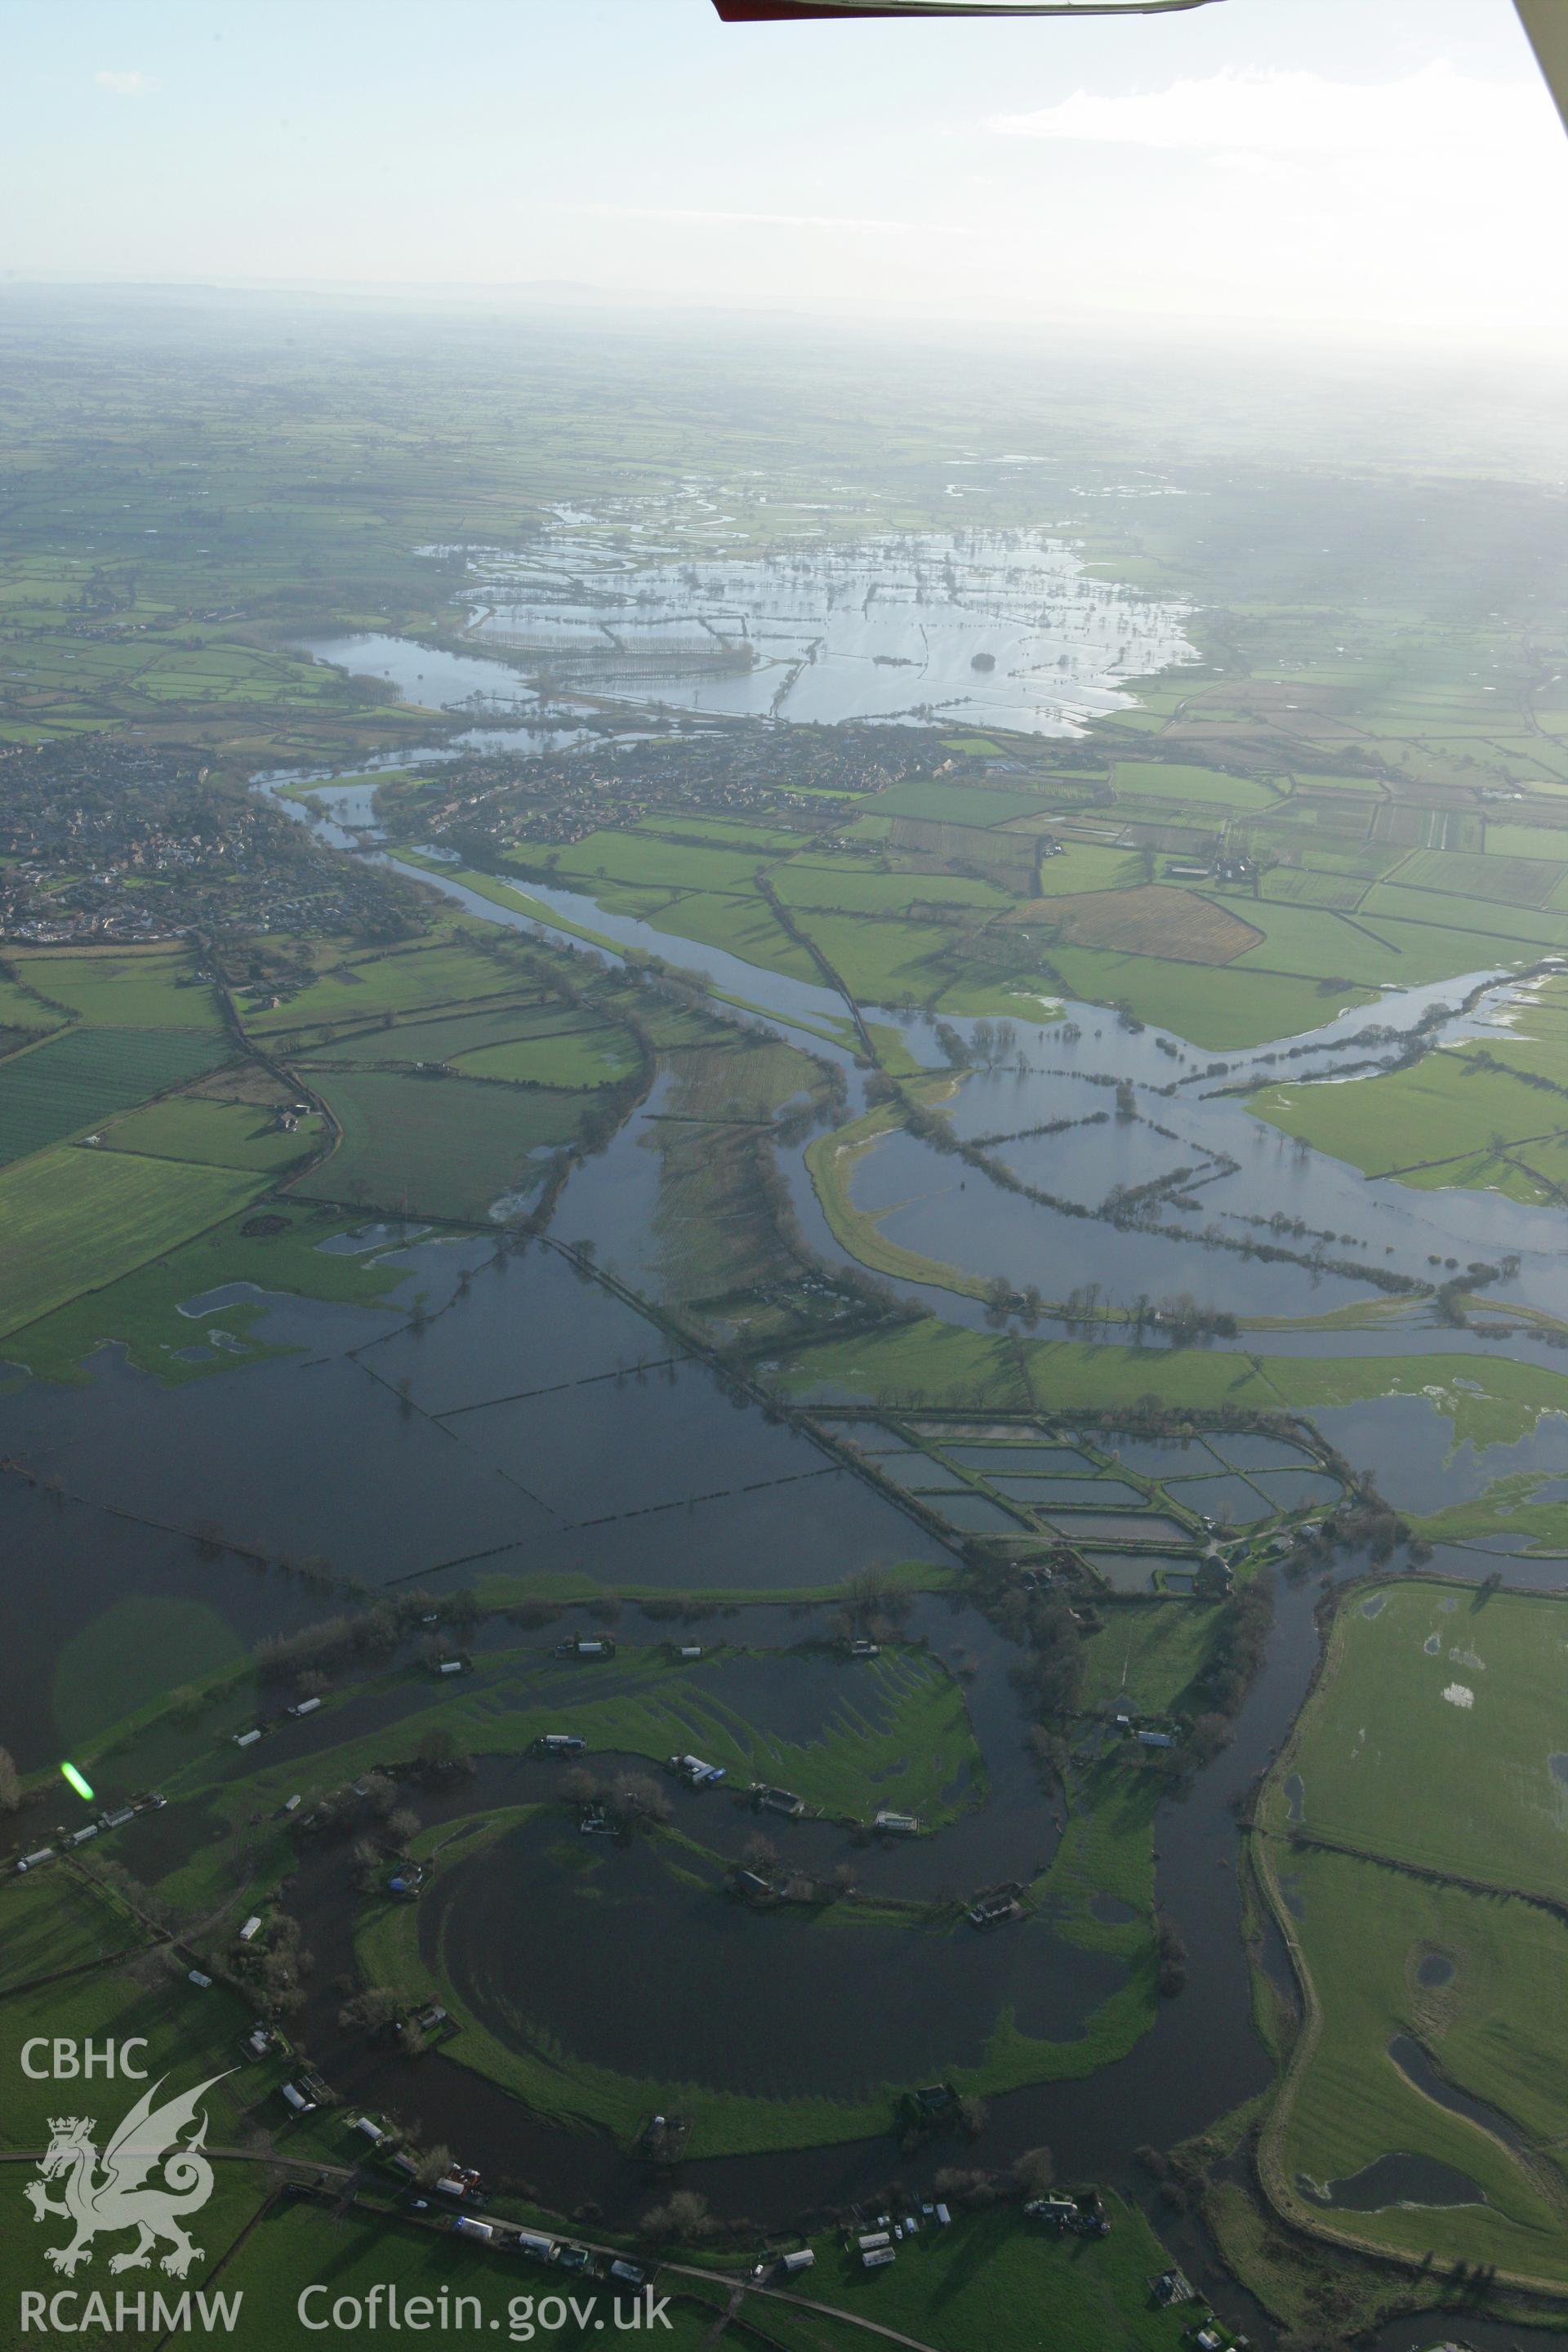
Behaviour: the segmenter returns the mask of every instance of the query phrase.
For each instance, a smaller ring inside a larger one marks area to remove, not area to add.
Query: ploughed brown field
[[[1224,964],[1261,942],[1263,934],[1226,908],[1191,891],[1150,884],[1127,889],[1089,893],[1045,902],[1037,911],[1056,918],[1063,942],[1206,964]]]

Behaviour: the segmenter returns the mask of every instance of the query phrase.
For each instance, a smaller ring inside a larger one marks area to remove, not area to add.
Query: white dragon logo
[[[54,2215],[73,2222],[76,2233],[68,2244],[46,2249],[47,2261],[68,2276],[92,2259],[91,2241],[100,2232],[139,2231],[136,2246],[110,2258],[110,2273],[148,2267],[154,2244],[166,2240],[172,2249],[160,2262],[163,2271],[181,2278],[203,2254],[182,2226],[182,2219],[205,2205],[214,2187],[214,2170],[202,2151],[207,2126],[205,2113],[193,2137],[182,2147],[177,2137],[197,2119],[201,2099],[222,2074],[155,2108],[153,2103],[165,2078],[160,2078],[126,2115],[99,2157],[91,2137],[97,2118],[79,2116],[50,2118],[51,2139],[37,2167],[43,2180],[29,2182],[25,2190],[37,2221]],[[63,2199],[50,2200],[42,2183],[64,2178]],[[164,2186],[142,2186],[153,2168],[162,2168]]]

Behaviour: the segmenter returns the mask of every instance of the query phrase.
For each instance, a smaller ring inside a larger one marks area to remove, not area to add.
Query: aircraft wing
[[[1542,73],[1551,89],[1565,124],[1568,128],[1568,0],[1516,0],[1516,7]]]
[[[911,16],[1079,17],[1174,13],[1218,4],[1220,0],[712,0],[718,15],[728,23]]]
[[[795,20],[827,20],[837,17],[948,16],[1065,18],[1177,13],[1222,3],[1218,0],[712,0],[720,18],[730,23]],[[1515,0],[1517,10],[1543,75],[1568,127],[1568,0]]]

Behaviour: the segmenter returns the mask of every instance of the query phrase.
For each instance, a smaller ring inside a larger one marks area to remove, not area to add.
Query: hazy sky
[[[1155,19],[721,26],[704,0],[8,0],[0,16],[7,129],[0,157],[1,266],[18,278],[222,278],[484,285],[567,281],[611,295],[872,316],[1037,320],[1167,316],[1202,328],[1248,320],[1335,336],[1434,339],[1479,353],[1568,344],[1568,144],[1507,0],[1239,0]]]

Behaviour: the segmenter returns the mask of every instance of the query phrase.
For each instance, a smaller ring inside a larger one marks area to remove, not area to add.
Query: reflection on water
[[[1324,2184],[1298,2174],[1296,2186],[1318,2206],[1368,2214],[1394,2207],[1438,2209],[1488,2201],[1479,2185],[1456,2168],[1427,2155],[1394,2151],[1381,2157],[1353,2175]]]
[[[1124,682],[1197,657],[1182,630],[1186,609],[1091,575],[1065,543],[1028,532],[937,532],[720,561],[663,562],[610,547],[574,515],[528,551],[467,551],[475,634],[549,668],[557,686],[680,708],[815,723],[927,717],[1058,736],[1130,701]]]
[[[1529,2137],[1510,2116],[1463,2090],[1442,2073],[1421,2043],[1409,2034],[1398,2033],[1388,2043],[1388,2056],[1417,2091],[1438,2105],[1494,2136],[1518,2158],[1532,2163],[1536,2153]],[[1448,1962],[1447,1976],[1434,1972],[1420,1977],[1424,1985],[1443,1984],[1452,1979],[1454,1967]],[[1428,1955],[1422,1967],[1442,1959],[1442,1955]]]
[[[174,1529],[206,1524],[273,1559],[317,1557],[372,1586],[486,1570],[525,1579],[561,1573],[614,1585],[721,1589],[833,1583],[872,1563],[945,1559],[942,1545],[803,1435],[768,1421],[698,1360],[677,1362],[660,1328],[575,1273],[549,1247],[519,1256],[474,1242],[416,1244],[403,1255],[432,1312],[418,1332],[382,1308],[324,1305],[272,1294],[250,1334],[261,1343],[310,1349],[172,1391],[104,1350],[77,1388],[26,1381],[0,1400],[0,1454],[91,1500]]]
[[[879,2087],[980,2063],[1002,2010],[1012,2009],[1018,2032],[1040,2038],[1072,2039],[1091,2010],[1126,1979],[1125,1961],[1062,1943],[1038,1919],[989,1937],[950,1920],[931,1928],[858,1923],[849,1908],[837,1927],[784,1911],[760,1914],[670,1867],[656,1844],[603,1851],[552,1808],[441,1880],[420,1911],[420,1943],[427,1958],[441,1953],[461,2000],[489,2030],[662,2085],[693,2084],[779,2098],[875,2096]],[[689,1837],[704,1837],[703,1802],[679,1808],[679,1826]],[[635,1966],[637,1996],[626,1997]]]
[[[1377,1400],[1315,1412],[1312,1417],[1326,1437],[1352,1465],[1376,1464],[1379,1487],[1397,1509],[1427,1514],[1483,1491],[1491,1482],[1522,1473],[1568,1473],[1568,1418],[1553,1412],[1543,1416],[1533,1432],[1513,1444],[1477,1447],[1471,1439],[1456,1444],[1451,1423],[1429,1399],[1417,1395]]]
[[[435,649],[384,632],[361,634],[307,641],[303,648],[319,661],[357,675],[379,679],[395,688],[400,701],[430,709],[520,710],[537,701],[537,695],[502,661]]]
[[[1357,1268],[1432,1284],[1447,1262],[1520,1256],[1521,1273],[1489,1290],[1499,1305],[1516,1298],[1568,1314],[1568,1262],[1560,1247],[1561,1213],[1459,1189],[1424,1191],[1372,1181],[1346,1164],[1296,1146],[1246,1108],[1246,1086],[1328,1066],[1370,1027],[1385,1059],[1423,1013],[1480,990],[1477,1003],[1434,1032],[1447,1040],[1483,1034],[1505,1017],[1520,983],[1475,972],[1441,986],[1393,993],[1377,1011],[1351,1012],[1307,1037],[1234,1055],[1205,1079],[1208,1059],[1154,1031],[1127,1033],[1100,1008],[1068,1002],[1066,1030],[1019,1025],[1024,1042],[994,1065],[970,1070],[943,1113],[960,1138],[979,1141],[1022,1181],[1056,1199],[1095,1210],[1117,1189],[1134,1190],[1190,1168],[1186,1188],[1160,1195],[1135,1223],[1111,1226],[996,1188],[984,1175],[898,1132],[860,1158],[852,1179],[856,1205],[875,1214],[887,1239],[986,1278],[1002,1268],[1019,1287],[1034,1281],[1048,1298],[1064,1295],[1052,1271],[1071,1264],[1079,1283],[1098,1282],[1105,1306],[1188,1292],[1202,1304],[1242,1316],[1312,1315],[1377,1293]],[[1103,1120],[1109,1079],[1131,1083],[1138,1117]],[[1246,1249],[1289,1251],[1291,1260],[1245,1255]],[[1065,1119],[1075,1123],[1053,1134],[1036,1132]],[[1330,1352],[1354,1340],[1335,1333]]]

